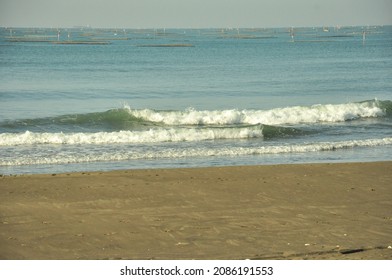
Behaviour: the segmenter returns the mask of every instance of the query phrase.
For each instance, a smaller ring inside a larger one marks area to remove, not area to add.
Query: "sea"
[[[365,26],[343,27],[324,27],[173,29],[166,28],[154,29],[94,28],[86,27],[62,28],[0,28],[0,174],[58,173],[151,168],[176,168],[276,164],[388,161],[392,159],[392,26]]]

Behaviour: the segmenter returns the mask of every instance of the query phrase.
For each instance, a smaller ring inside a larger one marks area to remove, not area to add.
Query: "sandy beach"
[[[252,166],[176,169],[127,170],[122,171],[35,175],[0,176],[0,259],[214,259],[392,259],[392,160],[391,162]]]

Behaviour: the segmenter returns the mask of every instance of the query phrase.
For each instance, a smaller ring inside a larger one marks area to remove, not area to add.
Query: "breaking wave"
[[[357,103],[352,103],[332,105],[297,106],[284,108],[278,108],[267,110],[240,110],[236,109],[220,110],[196,110],[192,108],[182,111],[158,111],[149,109],[139,110],[134,110],[128,107],[127,109],[131,115],[137,118],[152,122],[163,123],[169,125],[221,125],[244,124],[288,125],[307,123],[334,122],[343,122],[362,118],[383,117],[392,114],[391,109],[390,101],[383,101],[374,100]]]
[[[98,132],[94,133],[40,133],[27,131],[23,133],[6,133],[0,134],[0,146],[30,145],[45,144],[64,144],[68,145],[89,144],[116,144],[120,143],[124,144],[139,143],[177,142],[188,141],[201,141],[206,140],[229,139],[259,138],[263,137],[263,125],[254,125],[252,126],[228,127],[213,127],[201,128],[197,127],[191,128],[182,128],[178,127],[150,129],[141,131]]]
[[[271,126],[305,124],[342,122],[365,118],[374,118],[392,116],[392,101],[385,101],[371,100],[357,103],[335,104],[304,106],[297,106],[282,108],[276,108],[268,110],[231,109],[221,110],[198,110],[191,108],[178,111],[168,111],[148,109],[131,109],[128,105],[122,108],[109,110],[105,112],[101,112],[82,114],[71,114],[53,117],[31,119],[11,120],[0,122],[0,132],[43,131],[55,130],[60,131],[66,130],[74,132],[87,130],[90,132],[130,130],[136,130],[167,126],[194,126],[213,125],[217,126],[230,125],[253,125],[262,124]]]

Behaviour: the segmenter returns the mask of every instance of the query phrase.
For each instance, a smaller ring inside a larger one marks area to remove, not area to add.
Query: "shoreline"
[[[293,164],[162,169],[140,169],[98,172],[83,172],[58,174],[2,175],[0,181],[0,259],[335,259],[392,259],[392,213],[392,161],[378,162]]]

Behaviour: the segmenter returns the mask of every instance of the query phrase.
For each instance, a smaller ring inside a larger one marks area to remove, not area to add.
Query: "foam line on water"
[[[263,136],[261,125],[253,125],[255,126],[239,127],[205,128],[183,128],[177,127],[165,129],[164,128],[152,129],[141,131],[98,132],[96,133],[40,133],[27,131],[23,133],[6,133],[0,134],[0,146],[32,145],[45,144],[58,144],[69,145],[92,144],[116,144],[121,143],[125,144],[136,143],[180,142],[185,141],[201,141],[206,140],[229,139],[260,138]]]
[[[181,148],[170,148],[162,149],[158,151],[154,149],[139,151],[134,151],[127,149],[113,150],[109,152],[97,151],[92,150],[84,153],[76,152],[70,153],[66,151],[60,151],[56,153],[49,153],[45,156],[25,153],[16,158],[0,158],[0,166],[30,165],[43,164],[55,164],[78,163],[98,162],[119,161],[146,159],[170,159],[190,157],[233,156],[259,155],[268,154],[282,154],[305,153],[329,151],[341,149],[349,149],[365,147],[372,147],[388,145],[392,145],[392,137],[386,138],[330,142],[323,142],[307,144],[268,146],[250,147],[224,147],[218,148],[198,147],[185,149]]]

